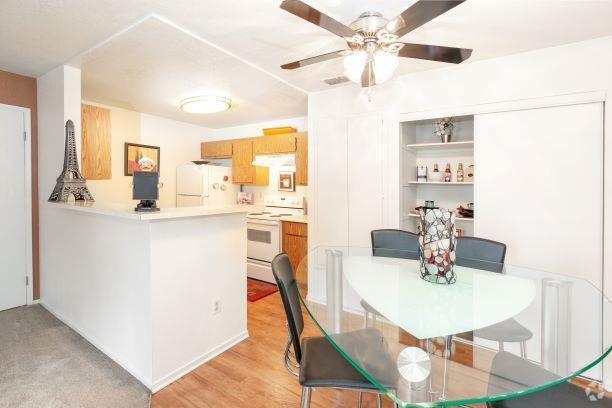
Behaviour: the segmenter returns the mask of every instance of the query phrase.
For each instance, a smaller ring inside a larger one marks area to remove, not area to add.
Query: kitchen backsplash
[[[269,182],[268,186],[255,186],[243,185],[243,191],[253,193],[254,203],[256,205],[263,205],[264,196],[268,194],[289,196],[294,195],[300,195],[306,197],[307,193],[307,186],[296,186],[296,192],[278,191],[279,172],[277,168],[269,168]]]

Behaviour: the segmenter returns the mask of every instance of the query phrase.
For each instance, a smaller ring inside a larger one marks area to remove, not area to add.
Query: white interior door
[[[316,246],[323,245],[333,245],[344,246],[348,245],[348,204],[347,187],[347,119],[335,119],[325,118],[317,121],[315,129],[315,177],[316,183],[314,184],[316,201],[313,206],[316,213],[316,240],[312,243]]]
[[[475,199],[476,208],[475,225],[477,235],[506,243],[508,247],[506,262],[516,265],[584,278],[602,288],[603,146],[603,103],[573,105],[477,115],[475,121]]]
[[[26,206],[25,149],[24,136],[25,126],[24,115],[22,111],[0,106],[0,212],[2,219],[0,231],[0,257],[2,264],[0,268],[0,311],[26,304],[27,299],[26,282],[27,268],[26,249],[27,229]]]
[[[478,236],[503,242],[508,245],[506,263],[584,279],[602,289],[603,204],[603,103],[573,105],[477,115],[475,121],[475,232]],[[601,351],[601,342],[588,343],[580,334],[594,331],[593,321],[602,322],[601,303],[594,299],[593,305],[586,302],[575,306],[571,315],[563,318],[571,322],[572,331],[568,353],[573,368],[578,368],[576,361],[586,361],[593,349]],[[532,320],[530,327],[538,327],[541,317],[540,304],[533,304],[530,313],[517,316],[518,322]],[[540,332],[534,332],[534,337],[527,343],[528,357],[537,361],[540,357]],[[584,374],[592,378],[601,379],[601,365]],[[581,285],[573,284],[571,290],[579,300]]]

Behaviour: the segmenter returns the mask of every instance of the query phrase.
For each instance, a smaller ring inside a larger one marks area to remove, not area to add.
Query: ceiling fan
[[[470,57],[472,49],[397,42],[399,38],[449,10],[464,2],[466,0],[418,0],[394,19],[388,20],[377,12],[365,12],[348,27],[299,0],[283,0],[280,8],[344,38],[349,49],[331,52],[282,65],[281,68],[290,70],[344,56],[345,75],[352,81],[360,83],[362,87],[368,87],[385,82],[392,76],[399,63],[398,57],[414,58],[458,64]]]

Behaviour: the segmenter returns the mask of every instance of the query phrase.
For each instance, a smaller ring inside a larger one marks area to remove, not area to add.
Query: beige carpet
[[[148,389],[126,371],[39,305],[35,305],[0,312],[0,407],[49,408],[61,407],[66,408],[113,407],[148,408],[150,404],[150,394]]]

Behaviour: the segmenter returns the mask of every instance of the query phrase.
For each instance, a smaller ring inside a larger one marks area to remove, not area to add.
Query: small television
[[[135,171],[133,174],[133,200],[141,200],[135,209],[135,210],[140,212],[155,211],[159,210],[156,205],[156,201],[159,197],[159,173],[155,172],[149,172]]]

